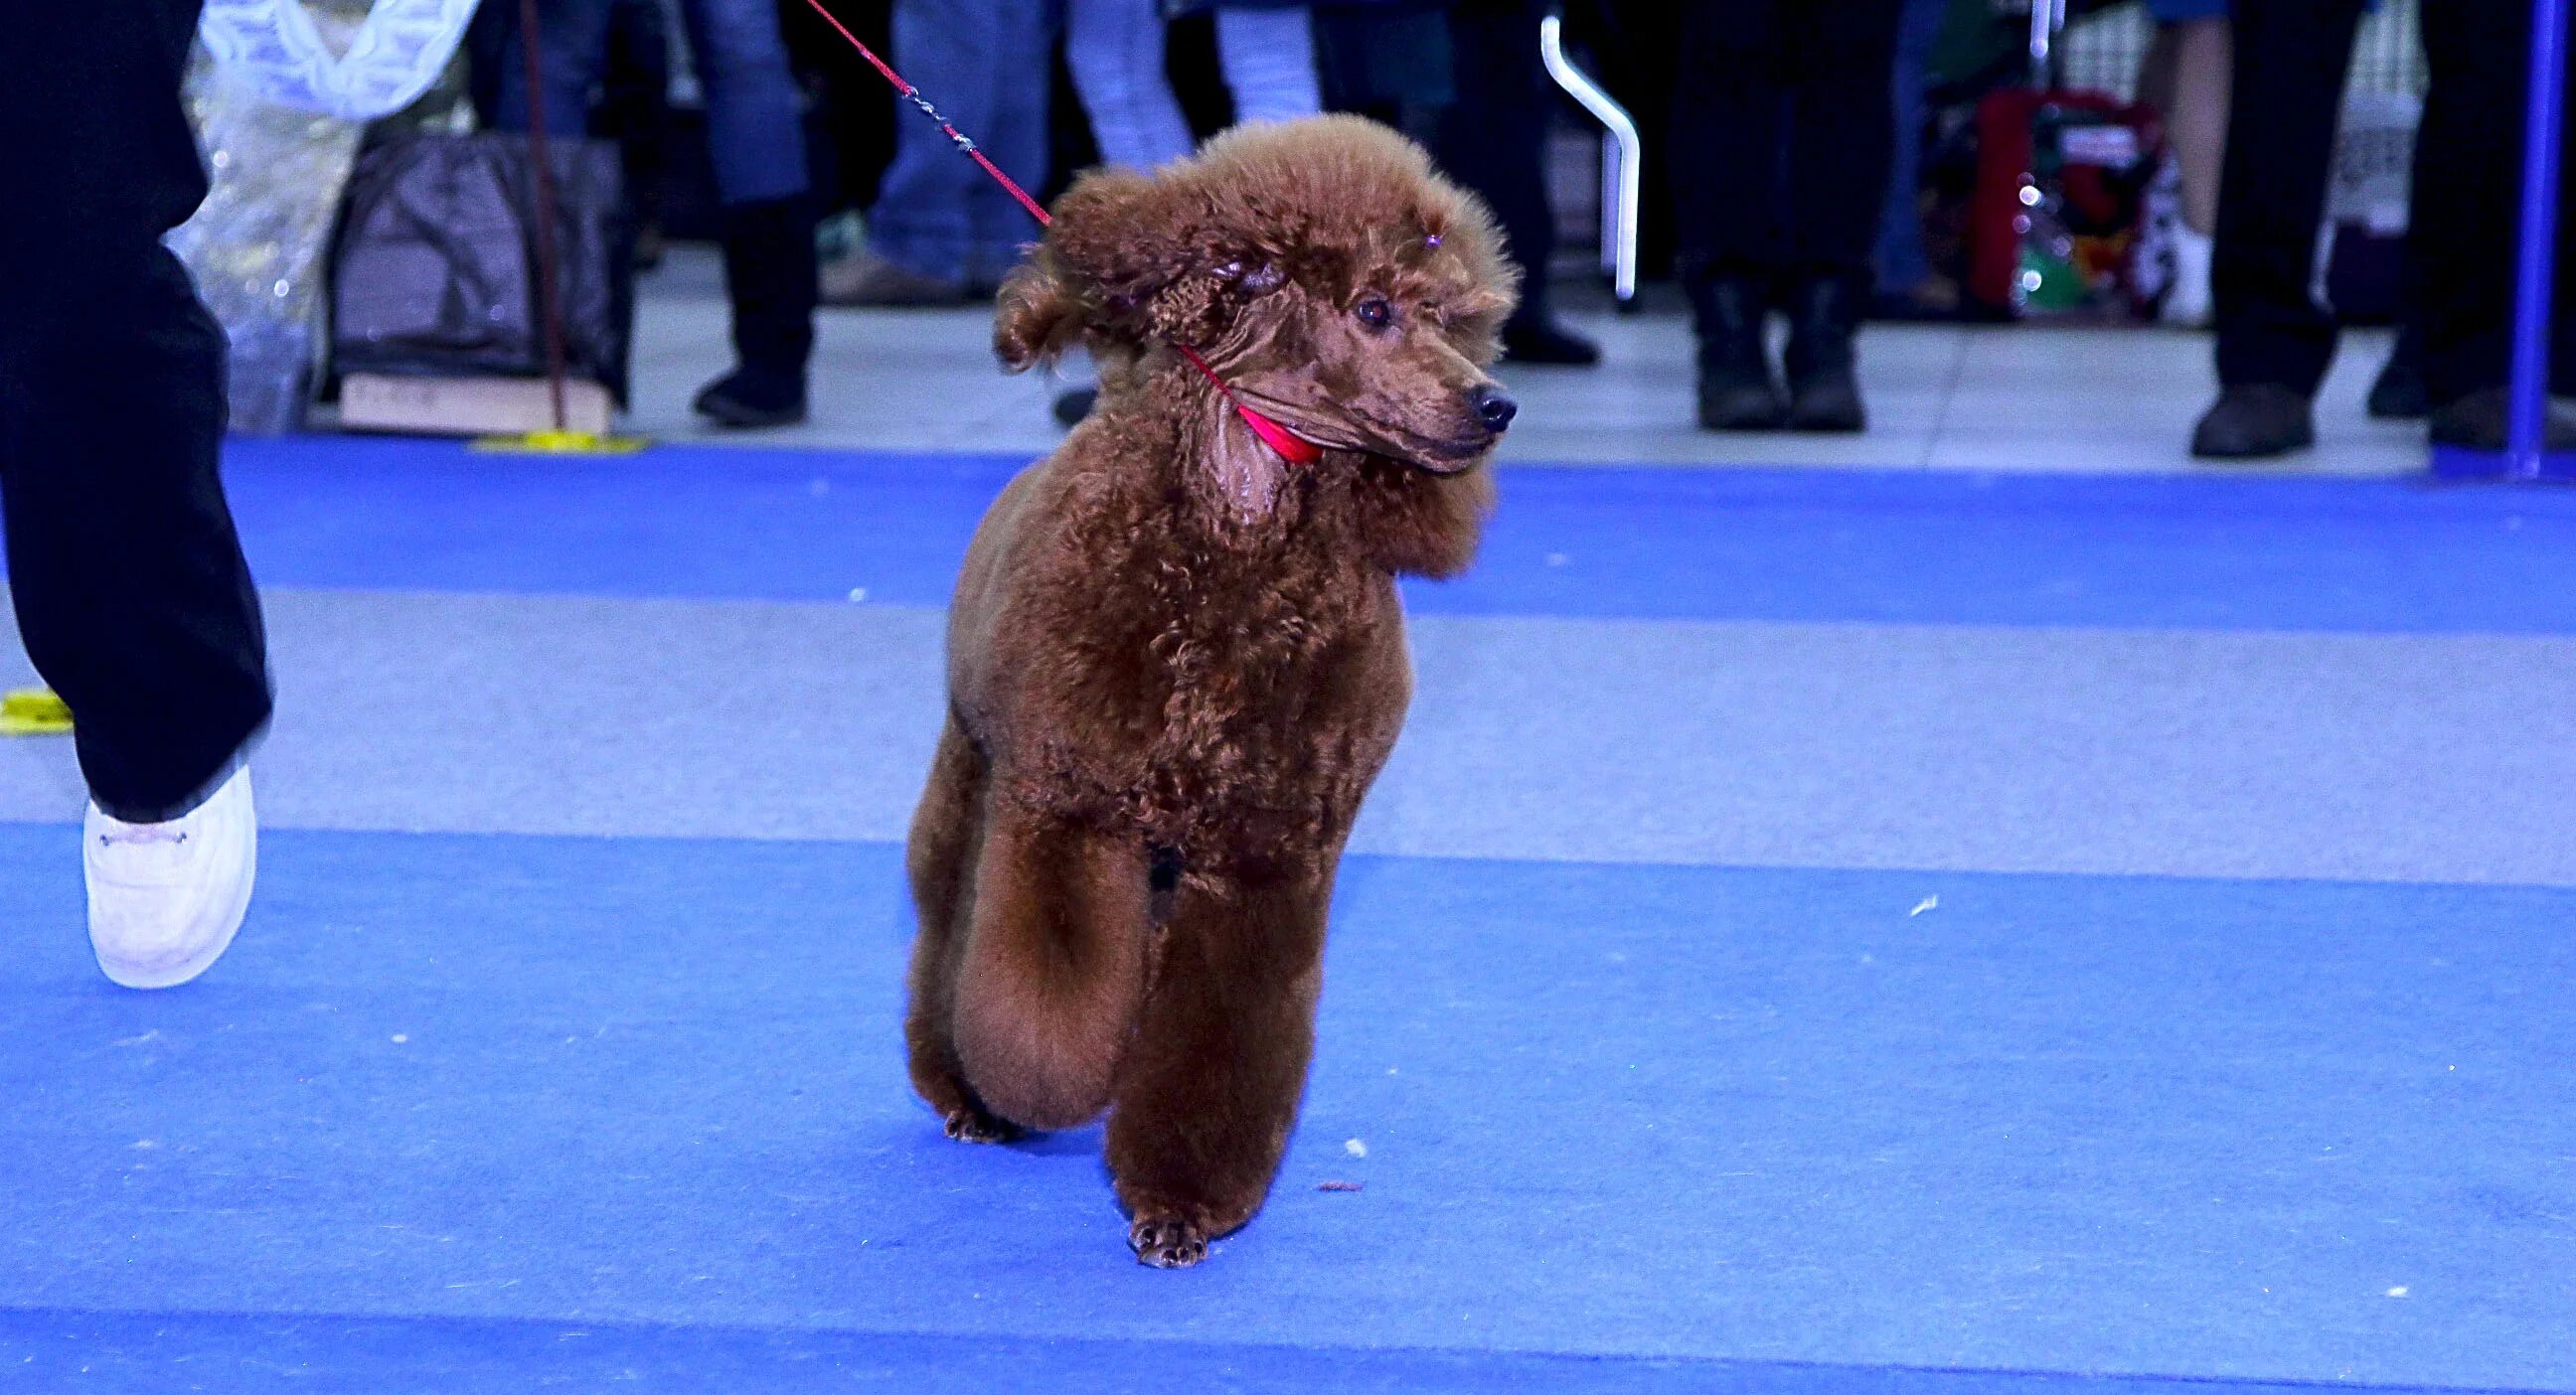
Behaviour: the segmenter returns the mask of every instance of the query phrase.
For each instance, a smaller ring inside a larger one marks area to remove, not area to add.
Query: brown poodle
[[[1361,800],[1395,744],[1412,684],[1395,576],[1455,574],[1469,563],[1492,489],[1482,465],[1513,411],[1486,369],[1514,287],[1488,215],[1397,134],[1354,118],[1239,129],[1154,175],[1096,171],[1064,194],[1047,237],[999,294],[996,351],[1015,370],[1084,340],[1103,369],[1098,409],[1053,455],[1016,477],[989,511],[969,548],[949,623],[949,716],[910,836],[908,863],[919,915],[906,1028],[914,1088],[969,1142],[1080,1125],[1109,1110],[1106,1155],[1140,1261],[1189,1266],[1260,1207],[1291,1132],[1310,1054],[1327,912],[1336,866]],[[1176,346],[1192,347],[1238,399],[1324,451],[1302,465],[1273,450]]]

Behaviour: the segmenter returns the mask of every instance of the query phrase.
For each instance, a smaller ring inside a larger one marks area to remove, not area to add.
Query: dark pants
[[[1537,321],[1547,318],[1546,272],[1556,241],[1543,164],[1548,116],[1555,102],[1554,87],[1546,76],[1539,49],[1539,25],[1546,6],[1542,0],[1457,0],[1449,15],[1457,100],[1440,116],[1436,145],[1440,162],[1451,175],[1485,199],[1502,227],[1510,256],[1523,272],[1518,319]]]
[[[2234,107],[2223,177],[2213,268],[2219,378],[2223,385],[2278,384],[2312,395],[2333,359],[2335,320],[2309,293],[2340,100],[2363,0],[2237,0],[2234,12]],[[2420,9],[2430,82],[2417,142],[2409,236],[2411,306],[2429,394],[2437,404],[2504,383],[2508,367],[2530,16],[2527,0],[2438,0]],[[2576,371],[2576,315],[2556,315],[2553,365],[2562,384]],[[2561,212],[2559,267],[2576,264],[2576,218]],[[2562,183],[2562,209],[2576,209],[2576,180]]]
[[[219,481],[217,452],[225,421],[225,339],[159,235],[185,219],[207,192],[199,158],[179,102],[179,83],[198,0],[97,0],[14,7],[0,57],[0,293],[0,492],[13,602],[31,660],[75,713],[78,756],[95,799],[112,814],[143,822],[185,813],[224,775],[270,714],[261,614]]]
[[[1892,77],[1901,0],[1700,0],[1685,6],[1668,158],[1684,273],[1846,280],[1865,288],[1887,191],[1894,137]]]

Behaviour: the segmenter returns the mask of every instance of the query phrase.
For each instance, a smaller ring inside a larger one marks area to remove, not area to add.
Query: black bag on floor
[[[547,367],[538,288],[532,164],[527,140],[520,135],[418,133],[365,151],[351,176],[333,262],[332,347],[334,372],[432,376],[543,376]],[[622,405],[626,398],[633,315],[632,234],[623,207],[618,150],[605,140],[550,140],[555,212],[556,273],[568,376],[596,380]]]

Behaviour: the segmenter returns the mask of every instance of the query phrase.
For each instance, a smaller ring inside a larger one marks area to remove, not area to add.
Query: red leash
[[[982,152],[972,139],[956,129],[917,89],[863,43],[819,0],[805,0],[809,7],[839,34],[905,98],[940,129],[962,153],[969,157],[1018,201],[1042,226],[1051,226],[1051,218],[1044,208]],[[1311,464],[1322,458],[1323,448],[1298,436],[1242,402],[1195,350],[1176,341],[1174,347],[1228,400],[1254,434],[1292,464]]]
[[[1016,199],[1043,226],[1051,225],[1051,217],[1037,201],[981,152],[973,140],[956,129],[922,94],[862,42],[819,0],[806,0],[812,9],[841,36],[904,97],[910,101],[946,135],[959,150],[973,160]]]

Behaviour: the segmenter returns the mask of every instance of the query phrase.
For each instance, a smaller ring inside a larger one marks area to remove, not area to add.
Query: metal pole
[[[1610,248],[1614,295],[1623,310],[1635,304],[1637,273],[1643,145],[1636,124],[1625,109],[1568,58],[1563,49],[1561,16],[1552,8],[1540,19],[1541,60],[1552,79],[1605,128],[1608,141],[1616,142],[1615,207],[1611,199],[1612,169],[1605,169],[1604,241]]]
[[[539,30],[536,0],[520,0],[519,17],[527,94],[532,195],[539,302],[554,431],[568,430],[565,382],[565,357],[556,260],[556,202],[547,135],[546,108],[538,44]]]
[[[2032,0],[2027,50],[2030,63],[2030,80],[2033,87],[2044,90],[2054,86],[2055,76],[2052,64],[2055,38],[2064,21],[2064,0]]]
[[[2569,0],[2534,0],[2524,166],[2520,217],[2506,471],[2511,478],[2533,479],[2543,474],[2549,389],[2549,343],[2563,112]]]

